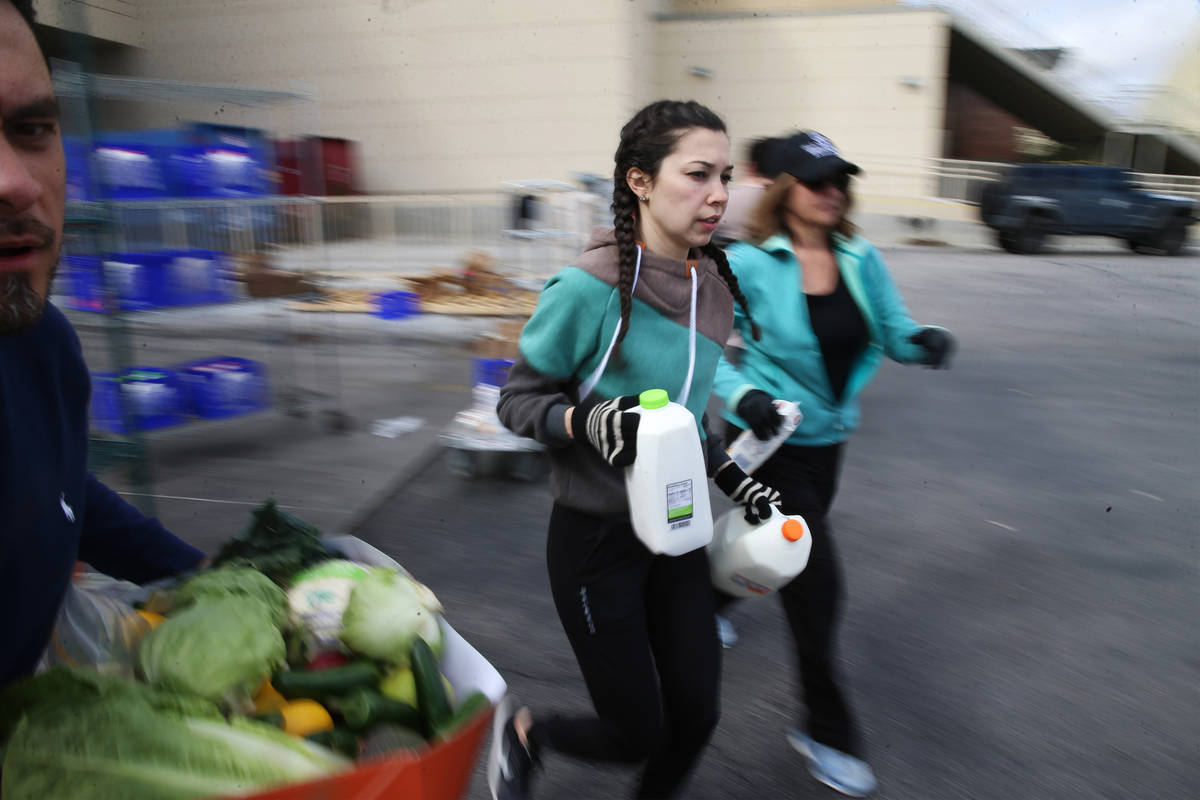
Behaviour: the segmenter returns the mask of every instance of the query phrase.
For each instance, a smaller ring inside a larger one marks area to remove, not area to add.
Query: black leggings
[[[555,504],[550,522],[547,546],[548,571],[557,611],[581,668],[597,717],[536,719],[528,735],[535,750],[548,748],[583,759],[645,763],[636,798],[671,798],[680,796],[685,780],[711,735],[719,717],[720,650],[713,620],[714,608],[708,558],[703,548],[678,557],[655,556],[637,539],[627,517],[598,517]]]
[[[843,602],[843,585],[840,567],[827,517],[837,489],[842,450],[841,444],[819,447],[783,446],[754,473],[754,478],[781,492],[783,513],[803,515],[810,528],[813,542],[808,564],[803,572],[778,592],[792,633],[796,660],[799,667],[799,690],[802,703],[808,708],[804,727],[814,740],[848,753],[862,756],[861,746],[852,714],[837,680],[834,653],[836,628]],[[736,598],[717,592],[718,609],[727,608]],[[732,441],[741,430],[729,425],[727,440]]]

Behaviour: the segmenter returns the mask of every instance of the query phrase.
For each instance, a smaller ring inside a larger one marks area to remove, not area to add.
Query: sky
[[[1086,91],[1090,99],[1122,111],[1133,111],[1144,90],[1162,83],[1187,46],[1195,46],[1200,28],[1200,0],[907,0],[908,6],[942,6],[958,14],[1002,44],[1011,47],[1065,47],[1071,51],[1054,71],[1064,80]]]

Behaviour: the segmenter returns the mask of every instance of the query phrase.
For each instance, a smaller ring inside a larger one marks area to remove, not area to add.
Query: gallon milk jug
[[[711,540],[713,528],[704,458],[695,419],[685,406],[669,401],[666,390],[652,389],[639,394],[639,407],[626,413],[640,413],[634,464],[626,469],[625,480],[632,527],[645,546],[654,553],[676,556],[703,547]]]
[[[737,507],[724,514],[716,521],[713,539],[708,548],[714,586],[729,594],[740,597],[752,597],[776,591],[797,576],[807,564],[812,544],[811,531],[801,516],[788,516],[772,505],[772,516],[759,524],[746,522],[743,507]]]

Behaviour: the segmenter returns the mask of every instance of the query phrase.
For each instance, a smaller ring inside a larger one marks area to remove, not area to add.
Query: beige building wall
[[[747,12],[789,12],[840,11],[878,8],[898,5],[898,0],[664,0],[669,13],[694,14],[713,14]]]
[[[691,97],[711,106],[725,117],[734,141],[735,157],[741,157],[748,140],[800,128],[818,130],[831,138],[847,156],[865,169],[858,191],[865,195],[924,197],[933,193],[920,169],[926,159],[942,157],[949,32],[948,18],[937,11],[886,10],[870,13],[758,16],[705,19],[665,19],[658,25],[657,66],[657,95]]]
[[[483,0],[238,0],[156,0],[142,6],[146,47],[129,55],[123,71],[143,76],[260,88],[311,90],[317,102],[265,112],[213,107],[186,110],[189,116],[233,124],[253,124],[351,139],[360,143],[364,187],[370,192],[494,189],[511,179],[567,179],[572,171],[609,172],[618,129],[634,109],[639,43],[649,27],[644,16],[657,10],[657,3],[631,3],[627,0],[523,0],[514,3]],[[158,122],[173,119],[160,110]]]
[[[1168,76],[1164,86],[1148,102],[1144,115],[1148,121],[1162,123],[1186,132],[1193,137],[1200,138],[1200,26],[1196,26],[1189,44],[1181,50],[1181,57]]]
[[[35,4],[38,22],[56,28],[77,33],[84,33],[97,38],[128,45],[139,45],[142,41],[142,31],[140,11],[144,1],[153,4],[156,0],[38,0]]]

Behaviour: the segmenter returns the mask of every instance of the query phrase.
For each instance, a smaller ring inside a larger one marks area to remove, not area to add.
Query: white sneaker
[[[731,648],[737,644],[739,640],[739,635],[734,626],[728,619],[718,613],[715,617],[718,638],[723,648],[727,649]]]
[[[787,732],[787,738],[792,747],[804,757],[810,773],[818,780],[838,792],[853,797],[865,797],[877,789],[877,780],[869,765],[860,759],[815,741],[797,729],[791,727]]]

